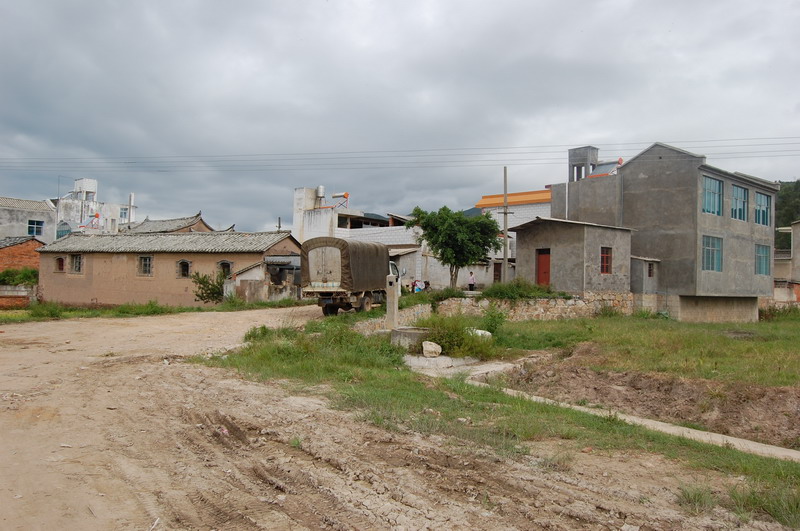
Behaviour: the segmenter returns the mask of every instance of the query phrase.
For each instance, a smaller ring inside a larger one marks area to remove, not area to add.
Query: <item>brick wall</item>
[[[31,301],[35,300],[36,294],[36,286],[0,286],[0,309],[4,309],[27,308]]]
[[[0,271],[11,269],[20,269],[24,267],[31,267],[39,270],[39,262],[40,254],[34,250],[44,245],[40,242],[35,240],[31,240],[17,245],[14,245],[0,249]]]

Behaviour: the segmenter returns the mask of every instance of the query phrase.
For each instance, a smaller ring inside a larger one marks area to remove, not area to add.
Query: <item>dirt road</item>
[[[721,490],[733,480],[683,469],[660,457],[629,454],[606,455],[590,449],[572,453],[567,466],[556,466],[565,449],[556,442],[532,443],[530,458],[514,461],[439,438],[381,430],[363,422],[354,414],[331,409],[322,390],[298,389],[287,382],[251,383],[230,372],[183,362],[182,357],[227,349],[238,344],[252,325],[294,326],[320,314],[316,306],[291,309],[191,314],[125,319],[89,319],[0,326],[0,528],[5,529],[445,529],[782,529],[778,524],[756,521],[744,524],[720,507],[702,516],[688,516],[676,503],[680,485],[707,485]]]

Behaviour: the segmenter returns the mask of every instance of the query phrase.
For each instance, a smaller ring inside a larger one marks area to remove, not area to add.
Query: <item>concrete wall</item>
[[[517,277],[522,278],[534,283],[537,281],[537,249],[550,249],[550,285],[554,290],[572,293],[582,293],[586,291],[611,291],[628,292],[630,288],[630,231],[565,223],[552,222],[543,222],[525,230],[517,232]],[[612,274],[600,274],[600,261],[601,247],[612,247]]]
[[[704,166],[706,158],[660,145],[655,145],[641,153],[619,168],[617,176],[607,176],[570,183],[552,187],[552,209],[554,217],[565,217],[580,221],[629,227],[635,229],[631,236],[631,252],[635,255],[660,259],[658,290],[666,295],[747,297],[769,295],[772,288],[769,275],[755,275],[755,243],[772,247],[774,226],[768,227],[754,224],[755,195],[757,190],[771,196],[774,217],[775,192],[768,183]],[[719,179],[724,183],[722,217],[701,212],[703,175]],[[723,238],[723,272],[702,271],[702,235]],[[749,209],[747,222],[730,218],[732,183],[749,189]]]
[[[0,208],[0,238],[7,237],[17,237],[28,236],[28,220],[44,221],[42,234],[35,236],[44,243],[50,243],[55,239],[56,225],[56,217],[55,210],[51,211],[35,211],[19,209],[5,208]]]
[[[139,254],[122,254],[100,253],[83,254],[83,265],[81,274],[69,272],[69,255],[46,253],[41,256],[40,279],[40,292],[42,300],[77,305],[117,305],[127,303],[147,303],[150,299],[166,305],[201,306],[205,304],[194,300],[194,284],[190,278],[179,278],[177,262],[188,259],[191,263],[191,273],[198,272],[208,274],[216,274],[218,261],[225,260],[233,262],[232,270],[257,262],[263,258],[262,253],[220,254],[200,253],[188,254],[166,253],[148,255],[153,257],[153,273],[150,277],[137,275]],[[56,260],[59,256],[64,257],[67,264],[67,271],[58,273],[55,269]]]
[[[792,225],[792,243],[791,276],[791,280],[800,282],[800,222],[797,222]]]
[[[11,269],[20,269],[24,267],[29,267],[39,269],[40,255],[35,250],[44,245],[42,242],[35,240],[30,240],[20,244],[14,245],[0,249],[0,271]]]
[[[659,263],[633,258],[631,260],[631,271],[630,290],[636,294],[655,294],[658,290],[658,273]],[[652,263],[653,269],[653,276],[649,276],[649,268]]]
[[[759,297],[717,297],[671,296],[668,304],[670,316],[678,320],[686,322],[758,322]]]

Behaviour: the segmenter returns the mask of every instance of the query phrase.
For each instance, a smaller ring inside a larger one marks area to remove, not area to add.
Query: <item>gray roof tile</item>
[[[220,232],[158,233],[105,235],[101,234],[82,234],[74,233],[39,249],[40,252],[65,253],[250,253],[263,252],[290,236],[290,231],[276,231],[255,233],[235,232]]]
[[[0,207],[32,211],[52,212],[55,210],[50,207],[46,201],[29,200],[4,197],[0,197]]]

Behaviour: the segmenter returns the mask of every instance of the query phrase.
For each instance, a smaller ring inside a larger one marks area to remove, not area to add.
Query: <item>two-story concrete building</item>
[[[598,149],[590,146],[570,151],[569,182],[552,186],[551,217],[632,229],[630,251],[632,256],[649,257],[648,267],[657,268],[659,307],[677,319],[696,321],[757,321],[758,297],[772,294],[772,263],[775,197],[780,185],[752,176],[724,170],[707,164],[705,157],[657,142],[616,169],[616,173],[590,178]]]

